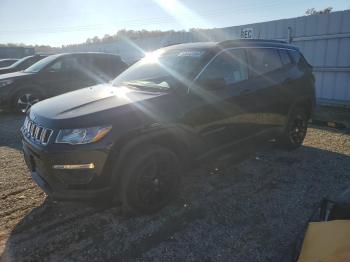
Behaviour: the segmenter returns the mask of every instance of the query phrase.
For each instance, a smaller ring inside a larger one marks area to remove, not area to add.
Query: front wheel
[[[284,131],[280,138],[278,139],[278,143],[280,147],[284,149],[291,150],[299,148],[302,144],[306,135],[307,131],[308,121],[308,115],[306,109],[302,108],[295,108],[291,113]]]
[[[180,162],[176,154],[170,150],[161,146],[151,145],[143,147],[133,153],[128,157],[126,166],[122,175],[122,180],[120,190],[122,204],[125,212],[130,214],[141,213],[152,213],[157,211],[164,207],[177,193],[179,186],[181,173]]]
[[[37,92],[33,90],[24,90],[19,92],[14,96],[13,103],[14,110],[20,113],[24,113],[33,105],[41,100],[41,95]]]

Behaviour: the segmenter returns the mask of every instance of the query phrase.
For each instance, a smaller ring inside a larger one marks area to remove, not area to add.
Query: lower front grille
[[[30,117],[26,117],[24,124],[22,128],[22,131],[24,135],[34,142],[35,142],[39,143],[43,145],[49,144],[48,143],[53,132],[53,130],[44,127],[37,124],[33,121],[28,118]]]

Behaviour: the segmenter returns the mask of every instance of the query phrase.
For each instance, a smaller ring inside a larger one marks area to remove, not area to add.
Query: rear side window
[[[118,57],[112,57],[110,58],[111,64],[111,72],[114,74],[118,74],[125,70],[127,67],[127,65]]]
[[[100,70],[101,70],[106,73],[110,73],[116,70],[121,64],[121,60],[118,58],[111,57],[107,56],[98,56],[94,58],[94,66]]]
[[[288,65],[292,63],[291,59],[287,51],[288,50],[281,50],[283,49],[279,50],[279,52],[281,59],[283,65]]]
[[[98,70],[100,70],[105,73],[109,70],[110,65],[109,64],[109,59],[105,57],[100,56],[102,57],[100,57],[98,56],[93,59],[94,62],[93,63],[94,67]]]
[[[92,56],[94,57],[90,57],[89,62],[88,61],[90,71],[97,76],[105,81],[109,81],[110,79],[114,78],[126,68],[126,66],[119,57],[109,56]]]
[[[250,73],[253,77],[268,73],[276,70],[282,67],[282,64],[278,50],[270,48],[255,48],[251,49],[247,49],[248,53],[249,65]]]
[[[290,51],[292,50],[288,51],[290,56],[292,59],[294,64],[298,64],[300,62],[301,56],[299,52],[297,51]]]

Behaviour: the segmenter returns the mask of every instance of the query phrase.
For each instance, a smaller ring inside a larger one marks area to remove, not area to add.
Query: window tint
[[[299,52],[297,51],[288,51],[290,56],[291,56],[291,57],[293,61],[293,63],[298,64],[300,62],[301,56]]]
[[[118,57],[112,57],[111,60],[111,69],[114,74],[119,74],[121,72],[126,69],[127,65]]]
[[[94,68],[98,69],[96,70],[101,70],[103,72],[107,72],[109,71],[110,63],[110,59],[107,57],[100,56],[102,57],[97,56],[92,60],[94,60],[93,65],[94,63]]]
[[[245,58],[245,54],[243,50],[229,50],[224,52],[219,55],[214,59],[200,76],[198,80],[200,83],[204,83],[209,80],[223,80],[226,85],[233,84],[247,79],[247,70]]]
[[[282,67],[282,64],[277,50],[276,49],[268,48],[256,48],[252,49],[248,49],[249,59],[249,65],[250,71],[253,77],[254,76],[261,75],[278,69]]]
[[[95,56],[90,58],[92,63],[91,63],[89,68],[93,73],[94,74],[105,81],[109,81],[110,79],[116,75],[113,73],[113,69],[111,63],[111,58],[107,56]]]
[[[67,71],[74,70],[79,68],[78,62],[76,57],[63,57],[51,65],[48,69],[50,71],[58,72],[63,71]]]
[[[281,56],[282,64],[284,65],[288,65],[292,63],[289,55],[287,51],[288,50],[279,50],[280,56]]]
[[[6,67],[11,65],[16,61],[8,60],[3,60],[5,61],[0,61],[0,67]]]
[[[21,68],[24,69],[25,69],[32,65],[41,59],[41,57],[35,56],[36,57],[31,57],[26,60],[21,64]]]

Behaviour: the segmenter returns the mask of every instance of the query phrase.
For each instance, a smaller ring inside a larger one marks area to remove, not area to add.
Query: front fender
[[[148,127],[141,130],[133,131],[122,137],[114,144],[113,149],[108,160],[107,167],[112,172],[111,180],[113,185],[117,185],[119,184],[123,168],[130,161],[128,157],[136,150],[141,147],[151,144],[155,144],[169,148],[176,153],[185,167],[185,168],[189,166],[201,149],[202,143],[195,134],[183,127],[178,125],[168,125],[166,126],[158,124],[153,124]]]

